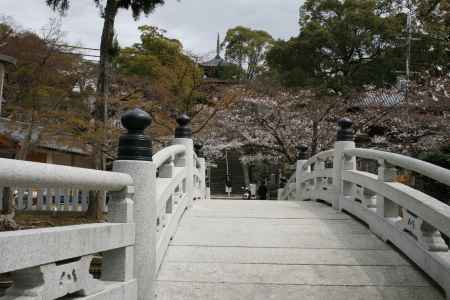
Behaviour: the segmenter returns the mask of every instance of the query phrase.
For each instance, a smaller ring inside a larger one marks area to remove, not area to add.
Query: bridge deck
[[[408,261],[389,246],[370,233],[367,228],[346,214],[340,213],[323,204],[315,202],[241,201],[213,200],[198,202],[186,213],[170,246],[158,275],[157,287],[158,299],[225,299],[229,300],[242,299],[280,299],[284,300],[313,299],[347,300],[360,299],[418,299],[444,299],[443,294],[419,271]]]

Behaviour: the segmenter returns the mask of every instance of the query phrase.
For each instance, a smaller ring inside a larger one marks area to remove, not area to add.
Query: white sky
[[[239,25],[266,30],[276,38],[286,39],[298,33],[298,20],[299,8],[304,0],[166,0],[166,5],[159,7],[150,17],[142,17],[135,23],[129,11],[121,11],[116,21],[116,28],[121,46],[128,46],[138,41],[139,37],[137,26],[145,24],[155,25],[168,31],[168,35],[181,41],[186,49],[200,55],[206,54],[215,50],[217,32],[223,37],[227,29]],[[62,20],[63,29],[66,34],[66,40],[71,43],[81,44],[86,47],[99,48],[102,24],[99,12],[91,0],[72,0],[71,8]],[[0,16],[9,16],[24,29],[30,29],[37,32],[48,23],[50,18],[58,16],[45,5],[45,0],[0,0]]]

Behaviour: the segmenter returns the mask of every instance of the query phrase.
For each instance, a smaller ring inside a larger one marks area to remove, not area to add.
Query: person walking
[[[266,186],[265,186],[264,182],[261,182],[260,186],[259,187],[257,192],[258,194],[259,199],[262,200],[267,200],[267,191],[268,191]]]

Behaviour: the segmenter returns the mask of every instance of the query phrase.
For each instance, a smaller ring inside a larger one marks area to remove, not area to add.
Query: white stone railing
[[[0,233],[0,273],[11,273],[13,286],[6,291],[6,295],[0,299],[30,299],[54,299],[70,294],[91,299],[131,299],[136,293],[136,282],[133,272],[133,250],[135,242],[135,225],[133,221],[133,203],[132,198],[134,193],[133,180],[128,174],[108,172],[5,159],[0,159],[0,182],[3,187],[19,187],[38,190],[47,189],[64,189],[106,191],[111,192],[111,210],[109,216],[109,223],[26,230]],[[89,273],[89,269],[93,255],[103,252],[102,280],[95,280]],[[116,296],[123,294],[124,298]]]
[[[278,200],[283,200],[281,201],[290,200],[295,200],[296,194],[296,173],[294,173],[289,179],[286,183],[285,187],[280,189],[278,193]]]
[[[154,299],[154,279],[170,242],[185,211],[194,201],[206,198],[205,175],[205,160],[195,155],[189,126],[189,120],[185,115],[180,119],[176,134],[186,136],[174,139],[172,145],[152,156],[150,139],[143,132],[151,123],[150,117],[144,111],[134,110],[124,115],[122,121],[129,132],[121,137],[119,145],[119,160],[114,162],[113,172],[107,172],[47,164],[0,159],[0,186],[26,190],[44,195],[47,190],[109,192],[110,199],[107,223],[5,232],[0,232],[0,273],[11,273],[13,285],[0,300],[20,299],[37,300],[53,300],[68,295],[77,299],[140,300]],[[93,279],[88,271],[94,254],[103,254],[101,280]]]
[[[88,191],[84,191],[79,189],[44,188],[38,190],[34,189],[26,188],[12,187],[12,190],[14,199],[14,203],[16,211],[41,211],[64,212],[87,212],[90,201],[95,201],[95,196]],[[105,203],[101,206],[104,207],[104,212],[107,212],[107,203]],[[0,188],[0,199],[2,196],[3,188]]]
[[[174,145],[164,149],[157,153],[153,158],[153,162],[157,171],[156,182],[157,216],[157,234],[156,269],[160,266],[169,243],[174,234],[182,216],[185,211],[192,203],[192,201],[205,199],[205,183],[201,174],[205,172],[204,165],[204,160],[197,157],[193,150],[192,140],[188,139],[174,139]]]
[[[61,186],[51,187],[45,187],[39,188],[26,186],[8,186],[12,192],[14,206],[16,211],[46,211],[59,212],[64,211],[79,212],[83,212],[87,211],[89,203],[91,197],[95,197],[96,196],[89,191],[79,187],[75,188],[65,188]],[[2,199],[5,186],[0,186],[0,199]],[[104,207],[106,213],[107,211],[106,202],[101,206]],[[2,185],[4,183],[0,181]]]
[[[449,248],[442,235],[450,236],[450,206],[408,185],[397,181],[398,170],[406,170],[435,180],[446,185],[450,185],[450,170],[406,156],[374,150],[355,148],[355,144],[348,136],[348,121],[344,119],[344,124],[340,124],[340,130],[347,130],[340,136],[345,138],[335,143],[335,149],[320,153],[308,160],[298,161],[296,175],[296,200],[322,200],[332,205],[335,209],[348,212],[368,224],[370,230],[382,239],[393,244],[412,260],[442,287],[450,298],[450,255]],[[370,160],[378,164],[378,170],[376,174],[357,169],[357,159]],[[287,187],[285,193],[293,193],[290,187]]]

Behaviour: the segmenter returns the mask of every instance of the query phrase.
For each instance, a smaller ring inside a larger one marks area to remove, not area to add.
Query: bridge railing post
[[[309,170],[303,170],[303,165],[307,162],[308,158],[307,153],[308,148],[305,144],[301,144],[296,147],[298,153],[296,169],[296,200],[302,200],[301,196],[303,193],[302,189],[301,178],[302,174],[308,171]]]
[[[134,184],[134,211],[135,233],[134,261],[133,265],[134,271],[134,276],[137,280],[138,287],[137,298],[139,300],[154,299],[154,282],[156,270],[156,221],[157,217],[156,194],[156,168],[152,161],[152,142],[150,138],[144,134],[144,130],[151,125],[151,117],[145,112],[139,109],[135,109],[126,113],[122,117],[122,124],[129,131],[121,136],[119,144],[118,159],[114,162],[113,171],[129,174],[133,178]]]
[[[207,199],[206,180],[206,162],[205,158],[201,158],[203,157],[199,158],[200,162],[200,166],[201,182],[201,188],[202,200],[206,200]]]
[[[386,198],[379,194],[376,197],[376,206],[377,212],[381,217],[386,218],[391,218],[395,219],[399,217],[400,207],[392,201]],[[383,160],[379,160],[378,163],[379,167],[378,168],[378,180],[382,182],[390,182],[394,181],[394,180],[397,175],[397,169],[393,166]]]
[[[338,210],[342,210],[342,201],[345,201],[344,188],[344,184],[342,179],[342,175],[344,170],[352,170],[356,168],[356,158],[352,157],[353,158],[344,157],[344,150],[355,148],[355,145],[353,133],[353,124],[351,120],[346,118],[342,118],[338,122],[337,138],[334,146],[334,151],[335,149],[333,164],[333,183],[335,190],[333,202],[333,207]]]
[[[175,137],[171,144],[176,145],[185,145],[186,149],[185,157],[180,159],[184,161],[184,165],[186,169],[186,196],[188,199],[189,206],[192,206],[193,202],[194,192],[194,169],[195,165],[194,160],[194,145],[192,137],[192,130],[190,124],[191,120],[187,114],[181,114],[177,119],[177,123],[178,125],[175,131]]]

